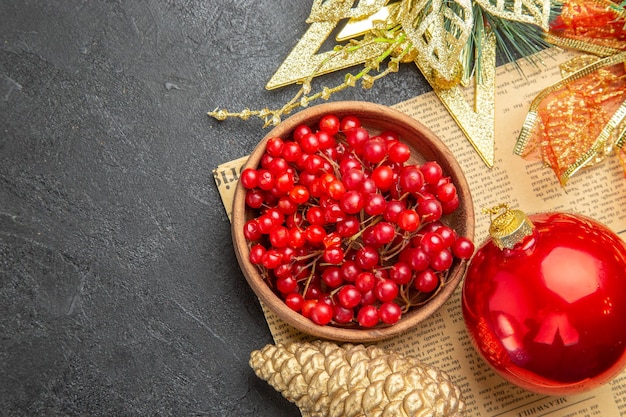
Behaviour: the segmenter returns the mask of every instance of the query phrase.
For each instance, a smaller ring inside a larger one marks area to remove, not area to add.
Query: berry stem
[[[316,261],[323,255],[319,254],[316,259],[312,262],[311,271],[307,278],[306,279],[306,283],[302,294],[306,295],[308,291],[311,282],[315,274],[317,263]]]

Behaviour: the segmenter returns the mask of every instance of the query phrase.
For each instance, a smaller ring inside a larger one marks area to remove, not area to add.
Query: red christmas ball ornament
[[[528,216],[521,211],[499,206],[491,211],[499,216],[492,219],[489,238],[476,252],[469,264],[462,292],[462,307],[466,326],[476,349],[500,376],[512,383],[527,390],[549,395],[569,395],[593,389],[609,381],[626,367],[626,244],[606,226],[584,216],[564,213],[543,213]]]

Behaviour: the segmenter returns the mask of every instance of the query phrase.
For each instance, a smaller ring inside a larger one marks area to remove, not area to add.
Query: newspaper
[[[481,214],[481,209],[505,203],[529,213],[549,211],[568,211],[587,215],[605,224],[618,234],[626,235],[626,181],[617,155],[579,173],[569,181],[564,189],[552,171],[540,162],[528,162],[513,154],[513,148],[531,101],[539,91],[561,79],[560,64],[576,56],[571,52],[553,49],[536,57],[539,63],[531,64],[526,60],[519,61],[521,72],[513,63],[498,67],[496,80],[495,163],[491,169],[486,166],[433,92],[427,93],[393,106],[399,110],[421,121],[444,141],[458,160],[468,180],[476,211],[476,225],[475,240],[478,246],[488,236],[489,216]],[[557,416],[561,417],[626,416],[626,371],[601,388],[579,395],[557,397],[535,394],[516,387],[495,374],[473,348],[463,322],[460,286],[445,305],[429,319],[416,328],[394,338],[378,342],[379,346],[415,356],[425,362],[447,371],[463,391],[466,399],[468,416],[512,417]],[[219,166],[213,173],[228,213],[232,204],[232,192],[245,157]],[[309,339],[279,319],[263,306],[268,325],[276,343]]]

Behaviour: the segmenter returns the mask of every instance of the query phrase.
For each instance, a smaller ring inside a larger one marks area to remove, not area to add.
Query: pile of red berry
[[[468,260],[474,252],[473,242],[443,223],[442,217],[453,212],[460,205],[456,187],[435,160],[420,165],[410,164],[411,149],[393,131],[373,135],[353,116],[339,117],[329,114],[322,117],[316,130],[304,125],[297,126],[289,139],[270,137],[258,168],[246,168],[239,178],[246,191],[246,205],[255,210],[256,215],[244,224],[244,235],[250,246],[249,260],[257,266],[268,285],[293,309],[318,324],[353,325],[370,328],[380,323],[395,324],[408,309],[427,303],[446,282],[447,274],[455,259]]]

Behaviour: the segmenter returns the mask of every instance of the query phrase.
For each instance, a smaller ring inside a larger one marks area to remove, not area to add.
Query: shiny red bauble
[[[479,353],[500,376],[512,383],[527,390],[549,395],[569,395],[593,389],[607,382],[626,367],[626,246],[620,238],[605,226],[584,216],[562,213],[546,213],[528,216],[533,231],[510,248],[500,249],[491,237],[477,250],[469,265],[463,288],[462,303],[464,319],[469,333]]]

